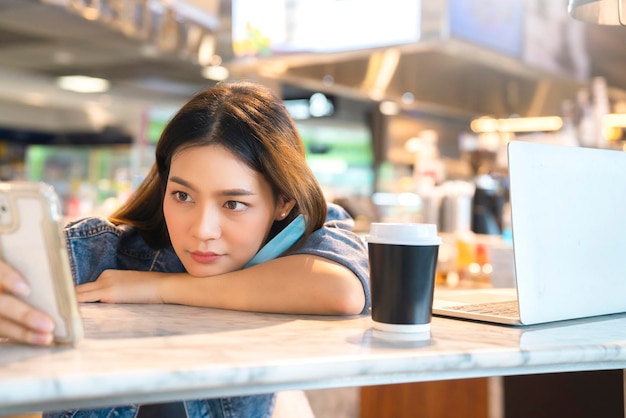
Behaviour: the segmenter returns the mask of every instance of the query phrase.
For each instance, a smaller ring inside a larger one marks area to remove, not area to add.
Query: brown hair
[[[281,230],[299,214],[305,215],[306,229],[303,239],[322,226],[326,218],[327,208],[323,193],[305,158],[305,149],[296,127],[280,99],[269,88],[249,82],[233,82],[219,84],[197,94],[186,103],[166,125],[156,146],[156,161],[147,176],[131,198],[110,217],[111,222],[118,224],[128,224],[136,228],[148,244],[155,248],[162,248],[170,244],[163,212],[163,201],[172,158],[178,152],[186,148],[218,144],[223,146],[239,158],[252,169],[262,174],[272,188],[275,197],[295,201],[295,206],[285,220],[275,222],[270,233],[270,238]]]

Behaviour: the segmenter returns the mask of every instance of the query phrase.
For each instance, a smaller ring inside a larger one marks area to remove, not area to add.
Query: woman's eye
[[[246,208],[246,206],[244,203],[236,201],[234,201],[230,200],[232,201],[227,201],[224,205],[227,209],[235,211],[242,210]]]
[[[178,191],[179,192],[174,192],[174,197],[175,195],[176,199],[182,202],[184,202],[191,201],[191,197],[187,193]]]

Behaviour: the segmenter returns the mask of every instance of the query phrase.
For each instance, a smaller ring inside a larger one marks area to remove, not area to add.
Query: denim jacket
[[[124,225],[116,226],[103,218],[91,217],[69,223],[64,230],[72,274],[76,285],[95,281],[105,269],[149,271],[174,273],[186,271],[176,255],[172,247],[156,250],[149,247],[134,228]],[[363,313],[367,312],[370,303],[369,282],[369,268],[366,248],[362,240],[352,232],[353,221],[344,209],[334,204],[329,204],[327,220],[324,226],[315,232],[296,250],[288,251],[284,254],[311,254],[330,259],[343,265],[352,270],[362,283],[366,298]],[[201,400],[184,401],[185,412],[189,418],[258,418],[271,416],[274,402],[273,394]],[[63,417],[70,418],[106,418],[110,417],[135,418],[139,410],[139,404],[118,407],[87,410],[74,410],[52,413],[44,413],[43,418]]]

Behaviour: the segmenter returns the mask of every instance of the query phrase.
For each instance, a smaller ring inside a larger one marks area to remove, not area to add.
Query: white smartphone
[[[62,219],[59,199],[53,187],[44,183],[34,182],[19,182],[0,182],[0,258],[18,271],[28,282],[32,293],[21,298],[34,307],[48,314],[55,322],[54,341],[59,344],[68,344],[73,345],[83,337],[83,328],[78,308],[69,262],[65,240],[62,234]]]

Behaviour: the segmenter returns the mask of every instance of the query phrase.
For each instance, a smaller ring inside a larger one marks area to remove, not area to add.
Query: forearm
[[[305,314],[334,314],[347,315],[360,313],[365,303],[364,289],[357,277],[346,267],[323,258],[309,255],[294,255],[269,261],[253,267],[221,275],[203,278],[192,277],[186,274],[168,275],[159,282],[159,293],[163,302],[170,303],[248,311]]]

